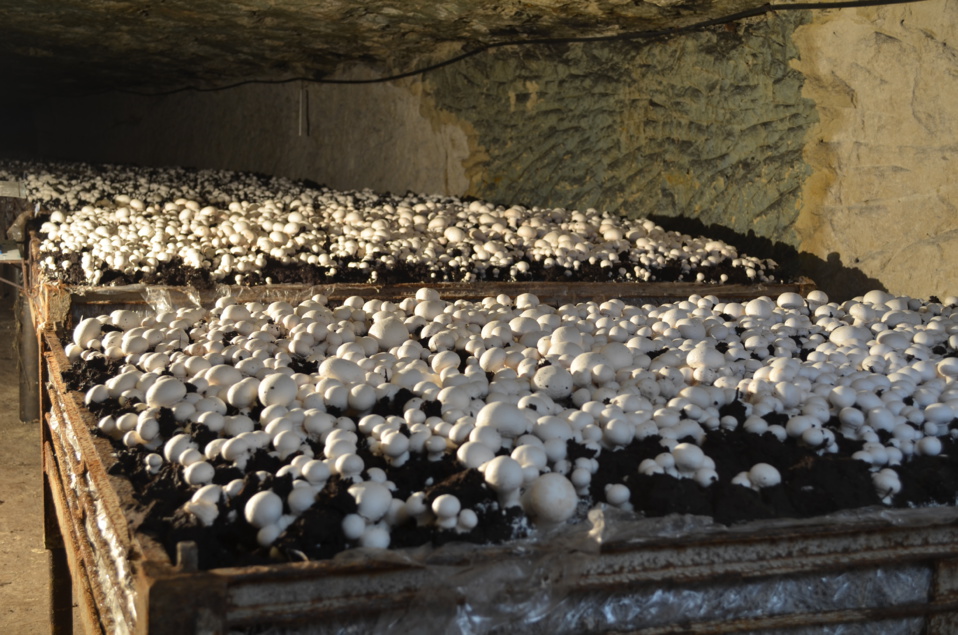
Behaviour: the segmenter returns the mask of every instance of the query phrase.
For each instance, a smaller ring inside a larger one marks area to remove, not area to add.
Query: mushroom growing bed
[[[46,213],[35,261],[46,279],[74,285],[111,286],[135,284],[170,284],[209,288],[215,284],[450,283],[551,281],[566,282],[677,282],[723,284],[755,284],[783,282],[775,262],[743,255],[722,241],[667,231],[650,221],[588,209],[584,211],[495,204],[479,200],[409,193],[401,195],[363,191],[338,191],[313,184],[234,172],[63,164],[8,163],[0,165],[0,178],[19,178],[30,202]]]
[[[153,510],[146,524],[171,548],[186,535],[209,544],[199,552],[204,568],[278,558],[327,558],[347,548],[405,546],[453,541],[498,542],[534,535],[538,529],[583,520],[590,507],[603,506],[653,516],[681,513],[709,516],[724,524],[761,518],[805,517],[872,505],[905,507],[954,504],[958,493],[954,428],[958,398],[958,316],[955,307],[871,293],[860,301],[830,305],[821,292],[725,303],[703,296],[667,306],[633,306],[617,300],[551,307],[528,295],[449,303],[427,288],[398,303],[354,297],[331,307],[323,296],[293,303],[240,304],[223,297],[212,311],[193,309],[144,317],[122,310],[79,322],[65,353],[75,364],[67,385],[83,392],[101,433],[117,442],[120,469],[131,478]]]
[[[183,544],[195,543],[198,568],[226,572],[266,566],[264,580],[331,559],[329,576],[359,563],[374,586],[399,566],[399,588],[438,590],[409,571],[419,571],[434,583],[473,586],[466,572],[486,562],[499,577],[515,566],[545,585],[552,610],[567,591],[554,557],[574,568],[578,607],[568,622],[544,619],[545,632],[647,626],[667,630],[669,610],[684,615],[685,601],[713,607],[699,618],[721,622],[735,614],[726,599],[777,589],[763,616],[796,611],[822,583],[869,592],[867,611],[822,617],[842,621],[902,618],[892,632],[916,632],[924,622],[901,617],[953,608],[924,606],[932,577],[914,560],[953,556],[956,494],[955,433],[958,319],[955,301],[926,302],[874,292],[844,304],[829,303],[821,292],[731,303],[707,296],[659,306],[610,301],[548,306],[532,295],[449,302],[425,288],[413,297],[393,302],[355,297],[336,303],[321,297],[267,304],[221,298],[212,309],[188,308],[157,314],[117,311],[77,323],[64,352],[63,393],[82,391],[93,430],[110,473],[130,484],[124,510],[131,529],[174,561]],[[720,571],[750,578],[789,577],[696,589],[692,596],[632,593],[627,601],[608,590],[616,585],[709,580]],[[496,610],[537,623],[543,615],[516,616],[528,598],[511,586],[512,599]],[[861,578],[843,570],[855,563],[882,566]],[[656,561],[662,549],[676,551],[687,565]],[[482,599],[458,598],[480,619]],[[899,588],[917,589],[915,597],[897,594]],[[473,618],[445,616],[460,626]]]

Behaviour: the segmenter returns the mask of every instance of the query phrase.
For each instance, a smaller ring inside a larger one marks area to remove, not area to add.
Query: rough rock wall
[[[805,76],[804,95],[815,102],[820,118],[807,140],[805,159],[814,172],[804,185],[802,212],[796,228],[800,250],[856,269],[891,292],[921,297],[958,295],[958,109],[958,4],[950,0],[937,0],[902,6],[823,12],[797,30],[794,37],[801,55],[793,65]],[[825,279],[829,269],[812,270],[809,274]]]
[[[471,194],[497,201],[579,208],[593,207],[635,216],[679,216],[725,227],[745,236],[752,231],[769,241],[795,244],[792,227],[799,210],[799,194],[808,170],[802,160],[804,137],[817,117],[813,102],[801,96],[802,76],[788,65],[796,54],[790,35],[807,17],[807,13],[783,13],[727,28],[723,27],[643,45],[578,44],[559,49],[505,50],[428,75],[427,89],[440,109],[453,113],[473,130],[473,151],[466,165]]]

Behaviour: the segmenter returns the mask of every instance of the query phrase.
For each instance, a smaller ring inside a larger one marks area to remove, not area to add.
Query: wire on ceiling
[[[278,80],[246,80],[215,87],[186,86],[166,91],[146,92],[117,88],[118,92],[143,96],[166,96],[188,91],[201,92],[217,92],[252,84],[273,85],[301,82],[349,85],[383,83],[421,75],[456,63],[490,50],[507,47],[559,45],[564,44],[662,39],[685,33],[697,31],[771,13],[795,11],[841,9],[910,4],[927,0],[847,0],[830,2],[800,2],[788,4],[768,4],[685,26],[629,32],[604,36],[592,36],[514,40],[489,43],[439,62],[396,74],[370,79],[340,79],[307,77],[301,76]]]

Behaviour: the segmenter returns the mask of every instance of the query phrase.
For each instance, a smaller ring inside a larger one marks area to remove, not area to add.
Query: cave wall
[[[810,276],[835,298],[850,297],[873,287],[916,296],[958,294],[951,276],[958,232],[957,196],[950,169],[958,149],[958,7],[944,0],[909,5],[836,11],[775,13],[733,25],[642,44],[612,43],[496,49],[418,77],[385,84],[308,86],[308,130],[302,130],[301,85],[250,85],[215,93],[184,93],[152,98],[110,94],[42,105],[36,112],[37,153],[48,158],[241,169],[312,179],[334,187],[467,194],[503,203],[606,209],[690,230],[706,229],[756,255],[771,256]],[[348,67],[338,77],[367,78],[378,74],[374,68]]]
[[[383,191],[462,192],[467,186],[461,165],[468,155],[467,137],[460,128],[427,119],[420,114],[421,96],[408,85],[376,84],[366,86],[314,85],[304,87],[301,83],[278,85],[251,84],[218,92],[185,92],[156,98],[122,94],[97,95],[62,103],[43,102],[38,112],[38,155],[50,159],[163,166],[168,165],[250,171],[296,178],[307,178],[340,189],[371,189]],[[361,71],[353,77],[368,75]]]
[[[958,182],[954,177],[958,160],[958,3],[936,0],[907,5],[822,12],[815,20],[798,28],[793,36],[801,57],[791,63],[805,77],[803,95],[814,102],[819,116],[806,141],[804,157],[812,172],[803,187],[801,216],[793,231],[800,250],[857,270],[894,292],[918,297],[958,295]],[[829,269],[809,267],[810,276],[825,279]]]

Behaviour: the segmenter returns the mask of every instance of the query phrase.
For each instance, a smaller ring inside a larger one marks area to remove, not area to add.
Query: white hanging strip
[[[308,100],[308,93],[305,82],[300,82],[299,105],[299,137],[309,136]]]

